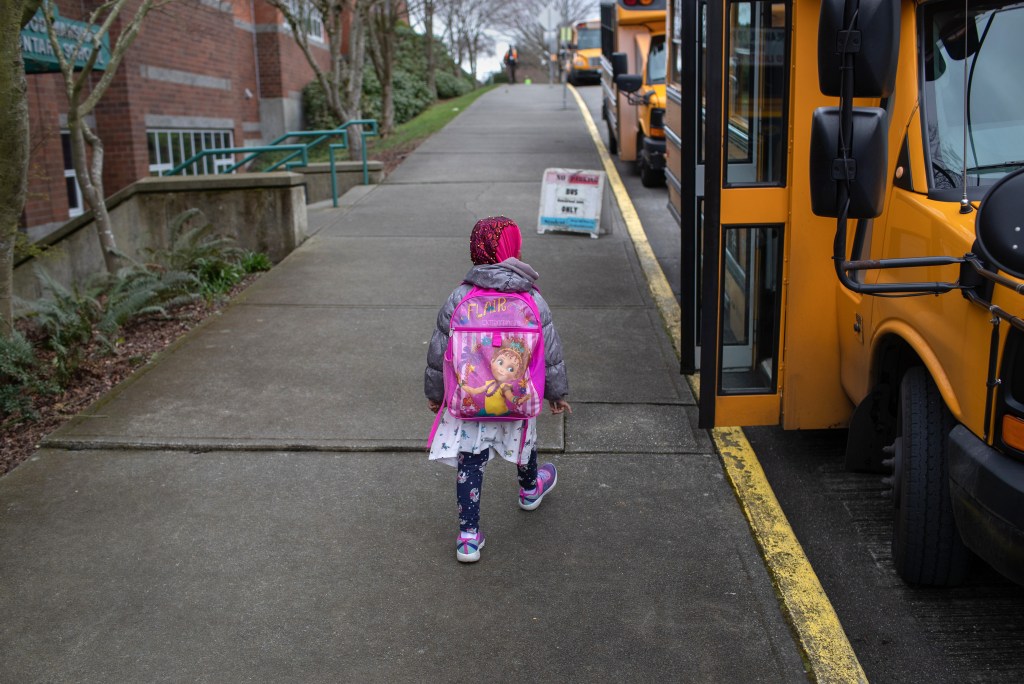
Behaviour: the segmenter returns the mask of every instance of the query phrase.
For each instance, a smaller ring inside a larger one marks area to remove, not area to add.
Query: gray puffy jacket
[[[443,363],[450,332],[450,319],[455,308],[474,286],[505,292],[530,292],[536,304],[542,323],[545,353],[545,398],[552,401],[565,398],[569,391],[561,341],[553,322],[550,310],[546,302],[533,285],[538,275],[529,265],[513,258],[500,263],[474,266],[465,277],[465,282],[456,288],[438,312],[436,328],[430,342],[424,379],[425,396],[430,400],[441,402],[444,394]]]

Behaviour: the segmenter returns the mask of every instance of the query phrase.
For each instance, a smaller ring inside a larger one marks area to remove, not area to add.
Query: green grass
[[[477,99],[497,86],[493,85],[479,88],[459,97],[437,102],[412,120],[398,126],[394,132],[386,138],[369,138],[368,150],[371,157],[376,153],[384,152],[397,148],[402,148],[421,142],[442,128]]]
[[[457,98],[439,101],[411,120],[396,127],[395,131],[386,138],[369,138],[367,150],[369,159],[396,152],[407,152],[438,131],[481,96],[498,86],[491,85],[479,88]],[[310,152],[310,162],[323,162],[328,160],[328,152],[326,146],[319,146]],[[341,158],[348,154],[346,150]]]

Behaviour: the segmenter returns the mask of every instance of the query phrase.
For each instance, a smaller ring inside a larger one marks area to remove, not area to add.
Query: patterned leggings
[[[474,533],[478,531],[480,512],[480,503],[484,470],[489,458],[489,451],[478,454],[460,452],[458,458],[458,469],[456,489],[458,506],[460,531]],[[532,449],[528,463],[518,466],[518,480],[521,488],[529,490],[536,486],[537,474],[537,449]]]

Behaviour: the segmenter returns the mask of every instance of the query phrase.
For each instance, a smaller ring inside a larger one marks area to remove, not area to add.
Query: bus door
[[[695,3],[684,0],[672,0],[669,21],[670,41],[669,85],[666,89],[667,100],[665,133],[669,150],[666,177],[669,193],[669,208],[681,229],[681,372],[691,374],[700,368],[702,240],[705,165],[704,142],[704,64],[707,0],[700,0]]]
[[[789,24],[790,0],[707,0],[703,60],[707,67],[702,90],[704,181],[700,215],[701,304],[700,309],[700,426],[777,424],[780,418],[784,251],[789,214],[787,189]]]

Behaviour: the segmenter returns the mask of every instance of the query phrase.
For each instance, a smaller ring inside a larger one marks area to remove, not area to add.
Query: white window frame
[[[307,0],[284,0],[284,4],[288,7],[290,12],[299,20],[300,25],[304,25],[307,37],[313,41],[319,43],[324,43],[323,34],[324,30],[322,18],[317,8]]]
[[[234,147],[233,138],[234,131],[230,129],[184,129],[151,128],[147,130],[147,144],[150,156],[149,171],[151,175],[161,175],[165,172],[176,167],[196,154],[209,149],[230,148]],[[233,154],[208,155],[180,172],[183,175],[196,175],[222,173],[224,169],[234,164],[235,159]],[[165,136],[166,145],[161,144],[161,136]]]
[[[69,193],[68,200],[68,214],[69,218],[74,218],[80,216],[84,213],[84,200],[74,167],[69,154],[64,160],[64,179],[70,178],[74,180],[73,188],[74,196]],[[64,138],[67,136],[69,149],[70,149],[70,131],[61,130],[62,157],[63,153]],[[73,206],[73,201],[78,206]]]

